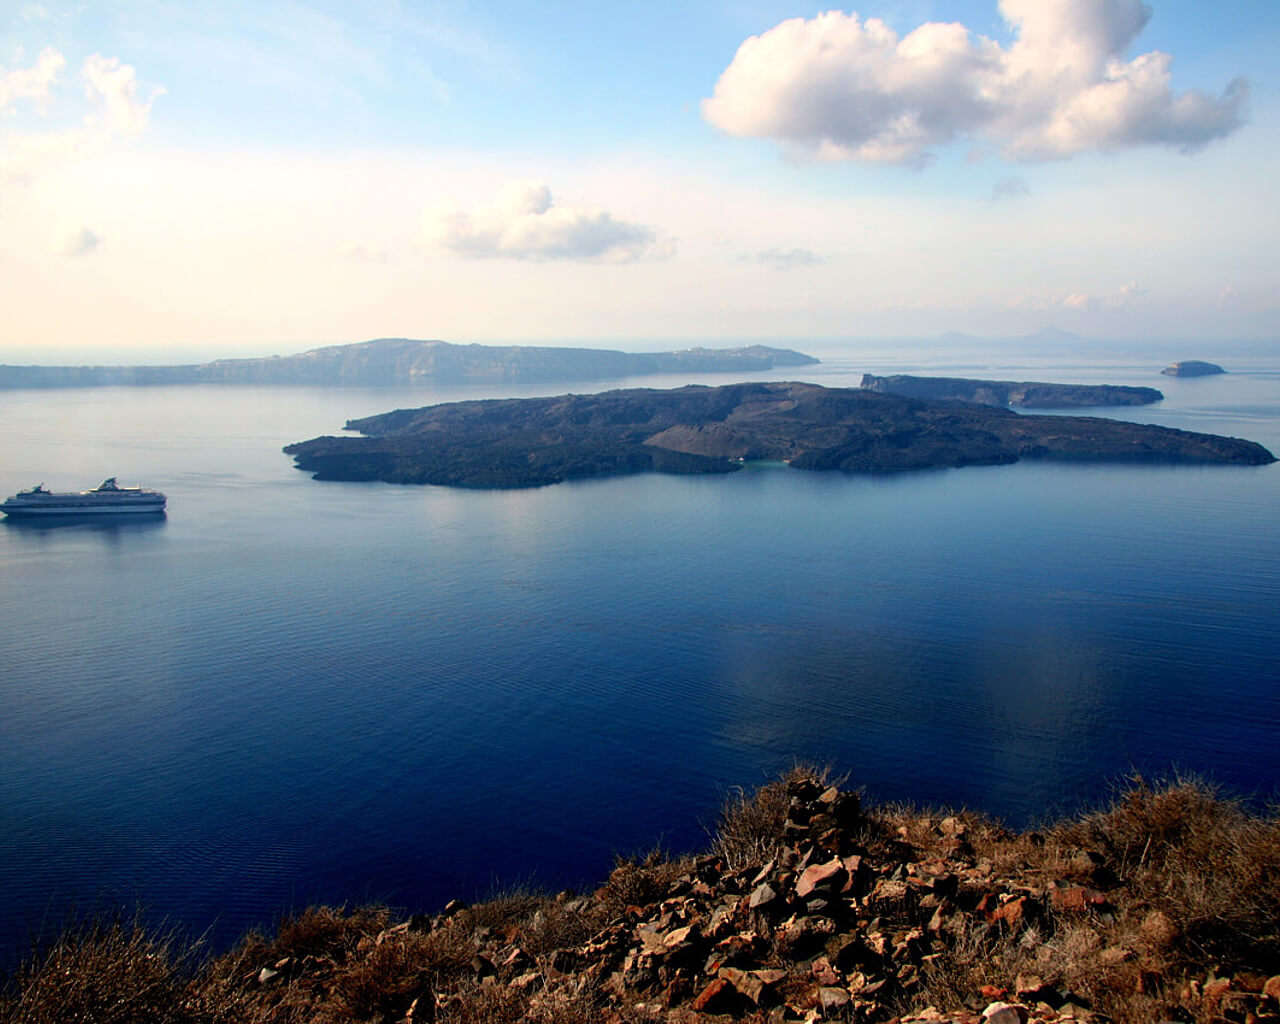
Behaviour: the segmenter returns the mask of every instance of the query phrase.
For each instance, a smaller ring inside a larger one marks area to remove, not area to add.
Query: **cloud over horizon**
[[[1117,150],[1143,145],[1168,145],[1189,152],[1232,133],[1242,125],[1249,83],[1237,77],[1217,97],[1197,88],[1177,93],[1171,86],[1171,55],[1154,50],[1126,61],[1125,54],[1151,18],[1151,9],[1138,0],[1000,0],[999,9],[1014,36],[1007,48],[959,23],[927,22],[901,38],[881,19],[829,11],[812,19],[792,18],[744,42],[702,106],[705,119],[732,136],[772,139],[830,160],[916,165],[929,164],[936,149],[957,143],[992,144],[1009,160],[1065,159],[1091,150]]]
[[[0,137],[0,184],[23,181],[51,166],[104,151],[116,138],[136,138],[147,129],[154,100],[165,93],[164,87],[155,87],[145,99],[139,98],[135,68],[116,59],[93,54],[84,61],[80,75],[90,107],[80,127],[41,131],[29,129],[12,131]],[[17,99],[33,100],[38,115],[46,115],[57,100],[53,89],[67,63],[64,55],[47,46],[30,67],[0,72],[0,116],[12,115]]]
[[[674,252],[673,242],[660,240],[657,233],[647,226],[615,219],[609,212],[555,205],[550,188],[542,182],[522,182],[507,186],[493,203],[468,212],[452,208],[429,211],[424,225],[427,242],[471,259],[507,259],[542,262],[559,260],[611,264],[631,263],[646,258],[665,258]]]

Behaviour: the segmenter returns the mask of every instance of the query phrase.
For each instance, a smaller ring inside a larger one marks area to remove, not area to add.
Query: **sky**
[[[1280,163],[1280,2],[1265,0],[879,0],[839,9],[775,0],[686,0],[679,4],[480,0],[209,0],[8,0],[0,5],[0,363],[153,353],[159,358],[281,353],[384,336],[627,347],[708,342],[1029,334],[1049,325],[1091,338],[1280,339],[1280,206],[1275,175]]]

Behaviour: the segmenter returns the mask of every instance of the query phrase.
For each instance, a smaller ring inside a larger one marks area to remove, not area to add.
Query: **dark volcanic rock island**
[[[717,387],[689,386],[671,390],[638,389],[545,398],[467,401],[392,412],[349,422],[345,427],[365,437],[322,437],[286,446],[298,466],[318,479],[431,484],[478,488],[512,488],[546,485],[566,480],[651,471],[687,474],[731,472],[745,460],[780,460],[802,469],[868,472],[1011,463],[1023,458],[1110,462],[1268,464],[1276,460],[1265,447],[1245,440],[1091,417],[1024,416],[1005,409],[947,401],[924,401],[862,389],[837,389],[802,383],[749,383]]]
[[[864,374],[860,385],[864,389],[922,399],[957,400],[993,406],[1016,406],[1030,408],[1074,408],[1096,406],[1139,406],[1162,400],[1164,396],[1158,389],[1147,387],[1108,385],[1088,385],[1002,381],[941,377],[924,377],[905,375],[883,376]]]
[[[387,386],[503,383],[516,384],[605,379],[670,372],[688,373],[743,372],[816,364],[818,359],[792,350],[756,345],[727,349],[696,348],[648,353],[565,347],[460,345],[442,341],[391,338],[325,347],[289,356],[219,360],[208,363],[170,366],[0,366],[0,390],[103,386],[201,384],[344,386]]]

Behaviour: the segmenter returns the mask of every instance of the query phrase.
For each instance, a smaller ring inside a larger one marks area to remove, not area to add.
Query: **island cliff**
[[[907,375],[879,376],[865,373],[860,384],[862,388],[882,393],[890,393],[918,399],[957,400],[987,405],[1034,408],[1072,408],[1098,406],[1135,406],[1148,404],[1162,400],[1164,395],[1156,388],[1112,385],[1084,385],[936,377],[920,377]]]
[[[103,386],[205,384],[345,386],[387,386],[503,383],[516,384],[605,379],[671,372],[689,373],[742,372],[815,364],[819,360],[796,351],[756,345],[727,349],[692,348],[683,350],[647,353],[565,347],[459,345],[446,342],[391,338],[325,347],[289,356],[218,360],[210,363],[170,366],[0,366],[0,390]]]
[[[396,411],[349,422],[345,427],[365,437],[322,437],[286,446],[298,467],[324,480],[368,480],[490,488],[539,486],[573,479],[649,471],[677,473],[733,472],[745,460],[778,460],[806,470],[889,471],[1015,462],[1022,457],[1079,461],[1200,462],[1260,465],[1276,461],[1266,448],[1245,440],[1091,417],[1034,417],[974,404],[918,400],[861,389],[831,389],[805,383],[753,383],[717,387],[689,386],[673,390],[631,389],[592,395],[462,402]]]

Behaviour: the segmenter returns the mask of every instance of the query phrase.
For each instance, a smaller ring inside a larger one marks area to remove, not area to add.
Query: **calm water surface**
[[[418,909],[527,879],[558,887],[601,877],[617,852],[698,846],[726,788],[759,783],[797,757],[830,761],[878,798],[975,805],[1021,824],[1098,798],[1127,771],[1198,770],[1237,790],[1273,796],[1280,778],[1280,467],[1088,467],[1027,464],[885,477],[848,477],[761,466],[726,477],[642,476],[507,493],[315,482],[293,469],[279,447],[378,411],[498,392],[178,388],[6,393],[0,403],[0,492],[33,485],[79,490],[111,474],[167,491],[171,510],[161,523],[0,526],[0,950],[8,963],[30,931],[61,922],[69,907],[134,906],[224,941],[307,902],[376,899]],[[1227,378],[1160,379],[1161,359],[1062,360],[993,350],[980,360],[901,352],[837,352],[822,366],[766,376],[855,385],[862,370],[1154,384],[1168,397],[1156,406],[1107,414],[1247,437],[1280,452],[1280,361],[1250,356]]]

